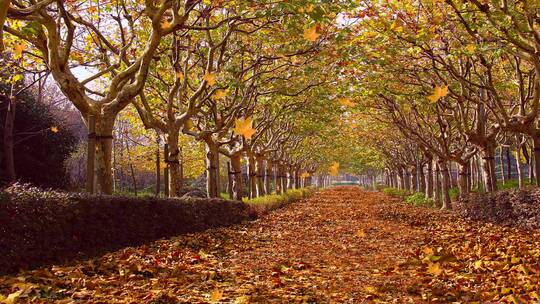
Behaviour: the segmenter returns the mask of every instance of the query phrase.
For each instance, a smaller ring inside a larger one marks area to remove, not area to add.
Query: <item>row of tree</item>
[[[318,136],[321,122],[336,116],[328,110],[335,80],[332,63],[325,62],[335,51],[331,44],[338,36],[335,21],[339,13],[349,6],[348,2],[330,4],[313,1],[299,1],[291,4],[287,1],[167,0],[158,2],[133,0],[101,1],[3,1],[0,10],[1,44],[8,52],[6,61],[15,72],[8,75],[6,81],[14,86],[44,74],[51,75],[56,85],[80,114],[88,129],[86,187],[89,192],[113,193],[115,157],[127,153],[133,178],[134,172],[129,141],[143,138],[126,135],[134,121],[141,121],[146,131],[145,144],[152,144],[148,133],[154,133],[153,139],[163,138],[165,154],[157,163],[158,171],[165,162],[166,194],[177,197],[183,184],[180,138],[187,135],[204,144],[208,196],[217,197],[220,193],[220,155],[228,158],[230,182],[227,187],[235,199],[242,199],[244,183],[241,172],[242,161],[248,168],[248,196],[253,197],[310,183],[311,176],[317,171],[324,173],[331,159],[308,153],[311,137]],[[16,93],[6,100],[13,109],[18,101]],[[339,105],[331,104],[330,109],[339,109]]]
[[[356,14],[359,25],[351,39],[351,46],[346,46],[348,57],[343,69],[359,87],[355,92],[355,97],[364,107],[359,111],[369,115],[370,126],[362,131],[364,145],[375,148],[383,159],[388,184],[401,188],[425,192],[427,196],[442,202],[442,208],[451,208],[449,190],[455,176],[448,173],[453,166],[457,168],[457,184],[460,194],[465,195],[474,187],[489,191],[497,191],[496,150],[503,152],[503,157],[514,162],[520,187],[525,184],[524,175],[527,168],[533,184],[540,185],[540,139],[540,127],[538,116],[540,97],[540,4],[536,1],[423,0],[419,1],[394,1],[366,2],[365,7]],[[506,172],[513,172],[511,165]]]

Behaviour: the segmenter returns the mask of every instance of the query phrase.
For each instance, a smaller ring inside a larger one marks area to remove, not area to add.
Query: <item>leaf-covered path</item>
[[[486,224],[474,224],[440,211],[409,206],[376,192],[366,192],[350,186],[322,191],[311,198],[276,211],[255,222],[162,240],[148,245],[125,249],[88,261],[65,266],[56,266],[0,278],[0,294],[11,295],[20,302],[95,303],[368,303],[415,303],[484,302],[492,300],[532,302],[538,296],[540,281],[540,238],[537,232],[523,231]]]

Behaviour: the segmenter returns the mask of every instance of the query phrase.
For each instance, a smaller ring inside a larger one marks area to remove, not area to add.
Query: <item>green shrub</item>
[[[401,198],[403,199],[409,195],[410,195],[410,192],[407,190],[402,190],[402,189],[387,187],[389,188],[385,188],[381,191],[385,194],[394,197]]]
[[[405,198],[405,202],[416,206],[433,206],[433,200],[430,198],[426,198],[425,194],[420,192],[413,193],[415,194],[410,195]]]

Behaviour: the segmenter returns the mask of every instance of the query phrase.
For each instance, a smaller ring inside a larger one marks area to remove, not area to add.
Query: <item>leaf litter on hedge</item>
[[[90,260],[39,269],[0,278],[0,299],[6,303],[79,303],[83,302],[102,303],[382,303],[481,303],[490,302],[513,303],[531,303],[540,300],[540,240],[538,232],[473,222],[459,218],[447,212],[410,206],[376,192],[367,192],[349,186],[323,191],[311,198],[278,210],[253,222],[165,239],[136,247],[130,247]]]

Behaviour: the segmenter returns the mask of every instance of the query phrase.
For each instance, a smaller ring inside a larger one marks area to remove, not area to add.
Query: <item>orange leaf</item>
[[[320,34],[317,33],[317,27],[315,24],[315,26],[305,29],[303,35],[305,39],[313,42],[317,40],[320,35]]]

